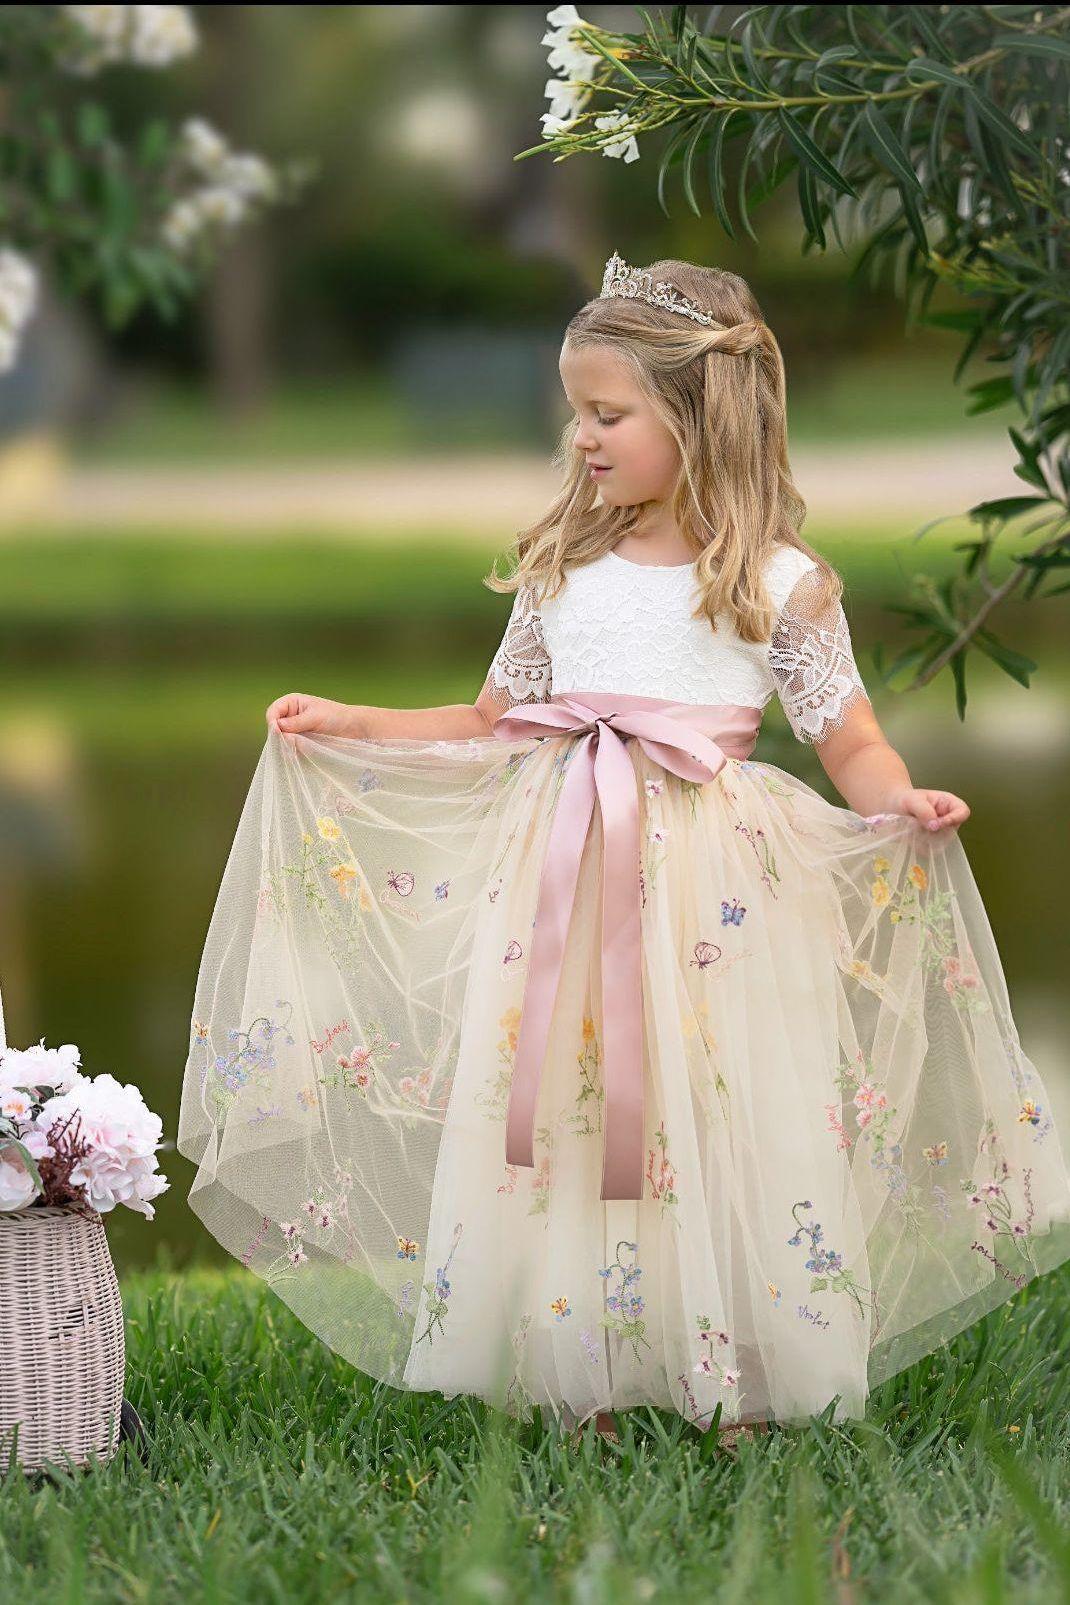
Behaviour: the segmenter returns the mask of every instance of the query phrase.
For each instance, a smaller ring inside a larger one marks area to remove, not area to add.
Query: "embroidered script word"
[[[311,1042],[312,1049],[320,1054],[324,1053],[336,1037],[348,1030],[348,1020],[344,1019],[329,1029],[323,1042],[318,1042],[313,1038]]]

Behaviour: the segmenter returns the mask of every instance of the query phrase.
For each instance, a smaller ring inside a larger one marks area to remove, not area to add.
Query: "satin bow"
[[[566,734],[581,738],[568,760],[550,831],[537,902],[506,1123],[506,1162],[533,1167],[535,1112],[584,845],[597,798],[603,827],[603,886],[601,960],[605,1098],[601,1199],[638,1199],[642,1197],[644,1127],[640,853],[637,778],[624,743],[631,735],[653,761],[683,779],[699,783],[714,779],[730,756],[748,757],[763,716],[760,708],[733,704],[699,705],[637,695],[605,692],[555,693],[547,702],[513,707],[494,720],[492,734],[507,740]]]

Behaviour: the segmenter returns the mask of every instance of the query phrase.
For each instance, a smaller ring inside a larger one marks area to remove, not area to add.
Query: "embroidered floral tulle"
[[[598,947],[603,893],[598,814],[580,869],[536,1120],[533,1168],[506,1163],[505,1126],[540,879],[572,740],[437,742],[304,736],[292,747],[273,732],[259,761],[226,868],[198,976],[178,1133],[178,1150],[198,1167],[189,1204],[227,1250],[269,1285],[322,1340],[368,1374],[405,1390],[474,1394],[523,1416],[536,1404],[575,1422],[598,1410],[653,1403],[705,1429],[714,1417],[803,1422],[837,1398],[836,1419],[864,1416],[868,1389],[934,1349],[1070,1255],[1070,1183],[1049,1091],[1019,1042],[993,935],[959,835],[933,838],[906,815],[856,816],[771,764],[733,760],[707,785],[680,781],[631,741],[641,828],[645,1179],[641,1201],[600,1201],[607,1076]]]
[[[771,638],[769,666],[789,724],[799,740],[809,743],[820,742],[843,726],[851,709],[861,700],[870,700],[855,660],[847,620],[839,600],[830,605],[823,601],[821,575],[815,568],[803,576],[795,586],[779,616]]]

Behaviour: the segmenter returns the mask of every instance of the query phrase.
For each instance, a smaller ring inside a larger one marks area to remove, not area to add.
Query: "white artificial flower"
[[[542,124],[544,138],[549,139],[567,131],[575,125],[576,119],[572,118],[565,119],[557,117],[550,113],[544,113],[540,119]]]
[[[639,150],[634,135],[629,135],[618,141],[610,142],[602,147],[603,153],[606,157],[623,158],[625,162],[629,163],[639,158]],[[627,115],[622,111],[618,110],[595,118],[595,127],[601,131],[609,131],[620,128],[628,122]]]
[[[36,1126],[46,1132],[75,1114],[81,1118],[71,1122],[70,1131],[89,1147],[87,1152],[70,1171],[71,1184],[83,1188],[87,1203],[102,1214],[121,1203],[151,1219],[155,1215],[150,1200],[169,1187],[168,1179],[157,1173],[155,1152],[162,1134],[162,1120],[146,1107],[140,1090],[133,1084],[120,1084],[110,1073],[104,1073],[91,1079],[85,1078],[69,1092],[47,1100],[37,1117]]]
[[[0,1211],[12,1211],[27,1207],[38,1193],[37,1185],[18,1149],[12,1144],[0,1150]]]
[[[136,66],[165,67],[193,52],[199,42],[192,16],[188,7],[175,5],[133,5],[128,8],[131,14],[128,44],[128,59]]]
[[[47,1049],[42,1041],[24,1050],[5,1048],[0,1057],[0,1090],[20,1088],[47,1087],[57,1094],[69,1092],[82,1078],[78,1069],[81,1057],[79,1048],[74,1044],[65,1044],[59,1048]]]
[[[546,20],[554,29],[567,29],[574,26],[585,25],[573,5],[560,5],[546,14]]]
[[[589,98],[591,92],[584,86],[560,79],[552,79],[546,82],[545,94],[551,101],[549,115],[565,119],[574,118]]]
[[[224,161],[230,153],[227,141],[207,120],[201,117],[187,118],[180,131],[181,152],[187,161],[205,177],[215,178]]]
[[[33,1103],[25,1093],[14,1089],[6,1091],[0,1090],[0,1115],[16,1122],[28,1123],[32,1117]]]

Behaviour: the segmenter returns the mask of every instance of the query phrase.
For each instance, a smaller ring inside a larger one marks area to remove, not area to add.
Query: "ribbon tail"
[[[534,1125],[539,1089],[562,967],[583,850],[593,812],[596,791],[591,746],[593,735],[588,734],[569,757],[549,836],[541,877],[506,1119],[506,1163],[522,1166],[534,1166]]]
[[[603,823],[602,988],[602,1021],[604,1048],[604,1134],[601,1200],[642,1198],[644,1174],[643,1008],[641,948],[639,817],[636,776],[624,743],[606,728],[595,758],[594,774]]]

